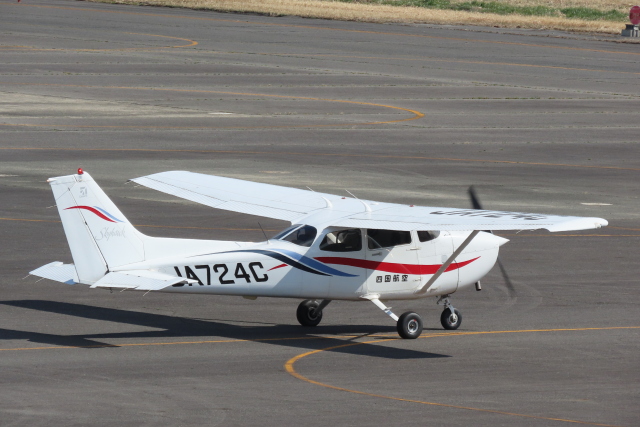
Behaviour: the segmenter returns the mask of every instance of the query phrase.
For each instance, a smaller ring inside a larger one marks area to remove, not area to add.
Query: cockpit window
[[[436,239],[439,235],[441,233],[438,231],[417,231],[418,237],[420,242],[425,242]]]
[[[317,230],[315,227],[308,225],[302,225],[298,224],[288,228],[274,237],[274,239],[286,241],[301,246],[310,247],[314,240],[317,234]]]
[[[337,252],[349,252],[360,251],[362,248],[362,244],[361,229],[349,229],[345,230],[332,231],[326,234],[320,243],[319,248],[324,251]]]
[[[279,240],[293,231],[301,227],[301,225],[300,224],[296,224],[287,228],[276,235],[271,239],[278,240]]]
[[[381,229],[368,229],[367,233],[368,249],[375,249],[395,246],[407,244],[411,244],[411,233],[408,231],[391,230]]]

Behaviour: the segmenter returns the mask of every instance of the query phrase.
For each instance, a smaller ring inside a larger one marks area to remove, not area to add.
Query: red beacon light
[[[83,175],[84,172],[82,168],[78,168],[77,172],[79,176],[80,175]]]

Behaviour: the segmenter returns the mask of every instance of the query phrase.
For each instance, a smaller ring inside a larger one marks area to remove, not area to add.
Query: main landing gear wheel
[[[397,329],[398,333],[402,338],[407,339],[415,339],[419,337],[422,331],[423,327],[422,319],[419,315],[414,312],[406,312],[400,316],[397,322]]]
[[[299,322],[302,326],[309,327],[317,326],[320,322],[322,318],[322,311],[318,311],[319,304],[315,301],[311,300],[306,300],[301,302],[297,309],[296,315]]]
[[[450,309],[447,308],[442,312],[440,320],[443,327],[448,330],[457,330],[461,323],[462,317],[459,311],[455,309],[453,310],[453,314]]]

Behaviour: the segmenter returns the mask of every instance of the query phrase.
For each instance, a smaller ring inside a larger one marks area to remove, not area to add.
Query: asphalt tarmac
[[[0,376],[0,426],[308,425],[533,426],[592,425],[634,426],[640,424],[640,329],[637,248],[640,236],[639,172],[640,46],[615,37],[565,36],[561,33],[428,26],[384,25],[47,0],[0,3]],[[466,189],[473,184],[488,209],[604,217],[611,225],[601,230],[554,234],[543,232],[501,233],[511,240],[500,252],[518,291],[510,297],[496,267],[483,281],[483,291],[462,291],[452,299],[465,318],[459,331],[447,334],[439,325],[440,308],[432,299],[391,304],[397,314],[413,308],[423,316],[426,328],[419,340],[398,340],[394,323],[371,303],[332,302],[317,329],[301,328],[294,318],[298,300],[106,292],[25,277],[32,269],[55,260],[72,262],[46,178],[73,173],[79,166],[90,172],[131,221],[153,236],[263,241],[258,221],[269,235],[287,225],[278,221],[218,211],[125,183],[126,179],[166,170],[187,170],[346,195],[346,190],[367,199],[432,206],[470,207]]]

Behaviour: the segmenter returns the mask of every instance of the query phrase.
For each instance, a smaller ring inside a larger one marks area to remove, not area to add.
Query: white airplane
[[[215,208],[289,221],[293,225],[263,242],[246,242],[160,238],[149,237],[137,231],[90,176],[80,168],[76,174],[49,179],[74,263],[52,262],[29,273],[33,275],[69,284],[86,284],[93,288],[243,296],[249,299],[260,297],[279,297],[305,299],[297,308],[297,319],[302,326],[316,326],[321,321],[323,310],[332,300],[370,301],[396,321],[399,336],[413,340],[422,333],[422,318],[413,311],[397,317],[383,301],[436,297],[445,307],[440,320],[445,329],[458,329],[462,315],[451,305],[450,297],[454,292],[475,285],[480,290],[480,279],[492,269],[498,257],[498,248],[509,240],[482,230],[521,230],[546,229],[552,232],[598,228],[609,224],[604,219],[468,209],[425,207],[377,202],[241,180],[181,171],[163,172],[130,180],[147,187]]]

